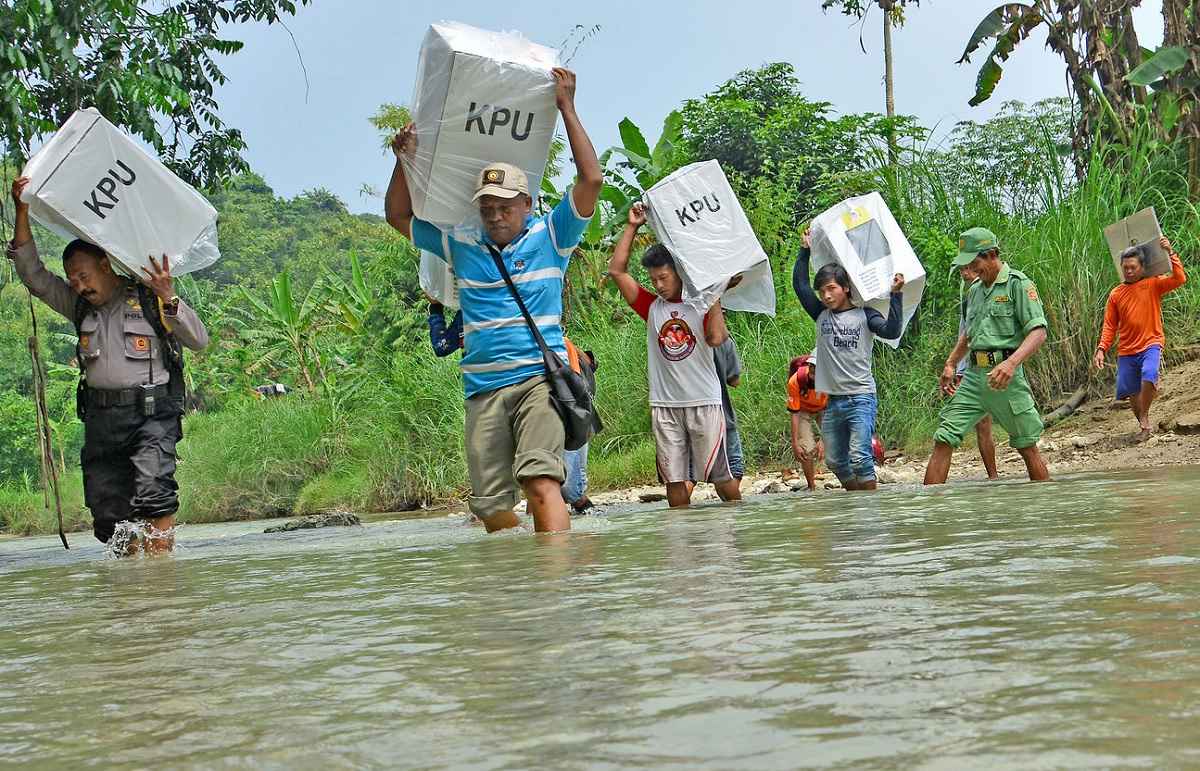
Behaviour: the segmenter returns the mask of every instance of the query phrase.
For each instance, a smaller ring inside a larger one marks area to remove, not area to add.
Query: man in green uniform
[[[984,228],[972,228],[961,235],[955,266],[969,265],[980,277],[969,288],[966,302],[967,326],[950,355],[941,376],[941,388],[948,393],[953,387],[958,362],[969,354],[967,372],[940,414],[940,424],[934,436],[935,446],[926,471],[924,484],[942,484],[948,477],[953,450],[986,413],[1008,432],[1011,446],[1021,454],[1032,482],[1049,479],[1049,473],[1036,445],[1044,428],[1021,364],[1043,344],[1047,336],[1046,321],[1036,287],[1029,278],[1000,260],[998,241],[992,232]]]

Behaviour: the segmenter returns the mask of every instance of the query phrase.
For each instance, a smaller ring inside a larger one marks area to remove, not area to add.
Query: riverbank
[[[1170,466],[1200,464],[1200,345],[1174,351],[1168,359],[1173,363],[1162,375],[1160,396],[1151,409],[1157,433],[1140,445],[1132,441],[1138,427],[1126,404],[1112,399],[1112,369],[1097,378],[1092,394],[1074,413],[1048,428],[1039,444],[1052,475],[1092,471],[1123,471]],[[928,447],[889,450],[886,462],[877,469],[880,485],[920,485],[928,458]],[[782,493],[805,494],[804,481],[793,468],[763,467],[745,477],[742,487],[744,497]],[[590,491],[590,498],[599,507],[665,500],[662,485],[623,485]],[[247,501],[236,516],[212,518],[204,522],[270,519],[353,508],[342,502],[303,510],[287,510],[265,502],[254,514],[254,503]],[[64,479],[64,506],[68,531],[90,531],[90,519],[83,507],[77,474]],[[949,481],[983,480],[985,475],[972,436],[954,455]],[[997,458],[1001,481],[1024,480],[1026,472],[1018,454],[1009,448],[1003,430],[996,426]],[[20,520],[20,527],[8,529],[7,535],[49,534],[56,531],[56,519],[42,510]],[[451,499],[434,502],[425,509],[429,517],[465,511],[465,501]],[[836,477],[819,466],[817,495],[839,491]],[[692,499],[700,502],[717,498],[711,485],[701,484]],[[395,514],[376,510],[370,519],[386,519]],[[421,511],[406,511],[405,517],[422,516]]]
[[[1038,443],[1052,476],[1089,471],[1125,471],[1172,466],[1200,464],[1200,346],[1177,351],[1169,358],[1176,363],[1164,371],[1160,383],[1160,395],[1150,410],[1156,433],[1144,443],[1134,443],[1138,426],[1126,402],[1113,399],[1111,367],[1100,377],[1088,400],[1069,416],[1050,426]],[[888,451],[886,462],[877,469],[880,485],[922,484],[929,455],[926,448],[910,453],[899,450]],[[775,493],[804,492],[804,479],[791,469],[771,469],[749,474],[743,481],[743,494],[747,496]],[[972,435],[954,454],[949,482],[986,479]],[[1023,480],[1027,474],[1019,454],[1009,448],[1002,428],[995,426],[998,469],[1001,481]],[[595,493],[590,497],[598,506],[644,500],[663,493],[661,486],[647,486]],[[836,477],[823,468],[819,468],[817,494],[840,489]],[[694,494],[694,500],[713,500],[717,497],[711,485],[701,485]]]

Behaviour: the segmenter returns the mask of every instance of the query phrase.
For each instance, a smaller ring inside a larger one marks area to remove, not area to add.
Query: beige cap
[[[502,198],[513,198],[520,194],[529,195],[528,181],[525,173],[519,168],[511,164],[503,163],[494,163],[486,166],[482,171],[480,177],[479,187],[472,200],[476,201],[483,196],[490,195]]]

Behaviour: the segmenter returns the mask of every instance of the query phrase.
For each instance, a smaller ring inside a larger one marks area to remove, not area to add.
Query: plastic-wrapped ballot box
[[[417,136],[416,155],[404,163],[415,214],[421,219],[443,226],[454,226],[478,216],[472,200],[483,167],[492,162],[506,162],[521,168],[528,177],[531,196],[537,196],[558,118],[552,69],[557,65],[557,51],[528,41],[517,32],[491,32],[451,21],[431,25],[420,50],[412,109]]]
[[[88,108],[75,112],[52,138],[30,158],[21,175],[31,178],[22,196],[35,220],[66,238],[80,238],[104,248],[117,270],[142,279],[141,267],[150,268],[149,257],[169,256],[171,272],[176,276],[203,269],[219,259],[217,240],[217,212],[207,200],[93,108]]]
[[[923,295],[926,277],[924,269],[881,196],[876,191],[866,195],[848,199],[832,207],[811,222],[813,263],[816,268],[829,263],[838,263],[846,269],[851,279],[853,300],[856,305],[869,305],[887,316],[892,279],[895,273],[903,274],[906,282],[902,292],[904,331],[915,313]],[[893,348],[898,348],[899,340],[877,339]]]
[[[717,286],[740,274],[743,280],[721,296],[722,308],[775,315],[775,293],[770,263],[718,162],[710,160],[689,165],[677,170],[647,190],[643,197],[647,207],[647,217],[658,238],[671,253],[683,283],[684,300],[699,299]]]
[[[420,250],[419,283],[423,291],[446,307],[456,308],[460,307],[457,288],[457,284],[451,264],[432,253]]]

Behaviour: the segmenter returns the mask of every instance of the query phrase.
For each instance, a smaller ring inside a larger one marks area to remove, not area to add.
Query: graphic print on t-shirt
[[[672,362],[684,360],[692,353],[696,346],[697,340],[690,327],[677,311],[672,311],[670,318],[666,320],[659,330],[658,339],[660,350],[664,358]]]
[[[857,314],[852,318],[860,323],[843,324],[831,313],[827,313],[821,323],[821,333],[830,339],[831,344],[834,349],[858,350],[864,325],[861,321],[865,320]]]

